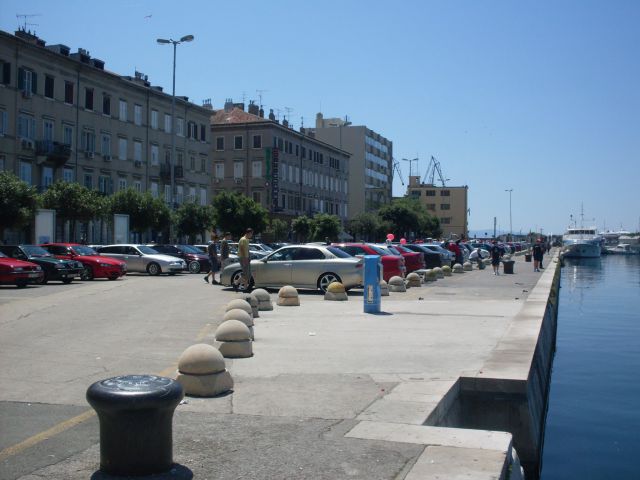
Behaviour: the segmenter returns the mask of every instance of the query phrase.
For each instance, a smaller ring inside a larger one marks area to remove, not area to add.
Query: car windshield
[[[156,250],[150,247],[144,245],[140,245],[136,247],[141,253],[146,254],[157,254],[160,253]]]
[[[8,258],[4,253],[0,252],[0,258]]]
[[[98,255],[96,251],[90,247],[83,245],[79,245],[77,246],[73,246],[72,249],[75,254],[80,255]]]
[[[46,257],[53,256],[47,251],[42,247],[31,245],[27,245],[29,246],[23,246],[22,248],[24,251],[28,256],[37,257]]]
[[[387,246],[386,248],[393,254],[397,255],[401,255],[400,251],[398,250],[393,246]]]
[[[374,245],[369,245],[369,249],[370,247],[376,254],[384,256],[389,255],[389,252],[388,252],[381,248]]]
[[[412,250],[400,245],[395,245],[394,248],[400,252],[403,253],[413,253]]]
[[[335,256],[339,258],[352,258],[352,256],[338,248],[329,246],[328,248],[327,246],[327,250]]]
[[[190,245],[178,245],[177,247],[183,252],[185,253],[200,254],[202,253],[202,251],[195,247]]]

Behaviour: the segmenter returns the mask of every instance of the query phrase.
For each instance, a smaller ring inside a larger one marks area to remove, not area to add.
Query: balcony
[[[170,180],[171,176],[171,166],[168,164],[160,164],[160,177],[165,180]],[[184,177],[184,168],[181,166],[174,166],[174,179],[180,179]]]
[[[35,146],[36,156],[41,157],[45,157],[45,159],[54,163],[58,166],[64,165],[71,157],[71,149],[70,145],[48,140],[38,140]]]

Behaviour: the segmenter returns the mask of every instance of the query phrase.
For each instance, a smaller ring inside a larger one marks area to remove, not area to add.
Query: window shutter
[[[8,86],[11,82],[11,64],[7,62],[4,62],[3,64],[2,79],[2,83]]]
[[[36,120],[33,118],[31,118],[30,121],[30,137],[31,139],[35,139],[36,137]]]
[[[31,73],[32,81],[32,92],[33,94],[37,94],[37,75],[36,73],[32,71]]]
[[[25,78],[25,71],[23,68],[19,68],[18,71],[18,87],[20,90],[24,90]]]

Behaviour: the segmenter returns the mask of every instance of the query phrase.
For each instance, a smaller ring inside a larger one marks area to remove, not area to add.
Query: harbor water
[[[640,469],[636,455],[640,452],[640,255],[626,256],[609,255],[594,259],[567,259],[562,271],[555,356],[553,366],[542,460],[541,480],[600,479],[640,479]]]

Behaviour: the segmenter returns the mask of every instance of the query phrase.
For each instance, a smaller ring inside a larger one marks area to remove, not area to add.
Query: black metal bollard
[[[172,449],[172,419],[174,410],[184,396],[182,386],[173,379],[150,375],[129,375],[111,378],[94,383],[88,389],[86,395],[87,401],[97,411],[100,427],[100,470],[108,474],[126,476],[139,476],[168,471],[173,466]]]

